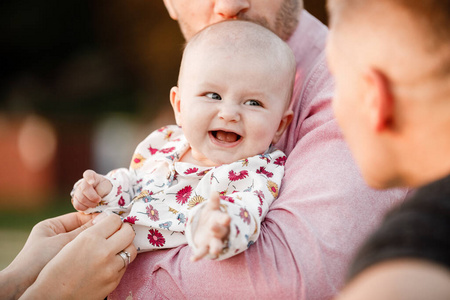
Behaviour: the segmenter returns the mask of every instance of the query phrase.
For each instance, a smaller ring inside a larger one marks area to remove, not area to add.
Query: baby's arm
[[[224,243],[228,238],[230,230],[230,223],[231,219],[228,214],[220,210],[220,203],[219,194],[216,192],[212,192],[210,198],[201,212],[198,225],[193,237],[196,248],[192,257],[191,258],[192,261],[196,261],[209,254],[213,257],[217,257],[224,247]]]
[[[110,193],[112,188],[110,181],[103,176],[91,170],[86,170],[83,174],[83,178],[78,182],[73,192],[72,198],[72,202],[75,209],[79,211],[84,211],[90,208],[96,207],[103,197],[104,197]]]

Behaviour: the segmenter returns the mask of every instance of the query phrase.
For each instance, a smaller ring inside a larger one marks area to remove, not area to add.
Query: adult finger
[[[134,246],[130,245],[121,251],[115,256],[121,259],[119,260],[118,265],[118,269],[119,271],[123,269],[124,268],[128,267],[128,265],[132,262],[133,262],[136,257],[137,253],[136,249]]]
[[[88,227],[92,224],[87,225],[88,222],[95,218],[95,215],[88,215],[81,213],[73,212],[44,221],[40,223],[46,226],[51,227],[55,234],[70,232],[74,230],[83,226],[87,226]]]
[[[119,252],[126,247],[127,247],[132,243],[135,236],[135,233],[133,229],[130,224],[126,223],[123,223],[120,229],[118,230],[107,239],[108,247],[113,250],[117,253]]]
[[[93,235],[102,237],[103,238],[107,239],[120,229],[122,225],[122,222],[119,216],[115,214],[110,214],[99,221],[95,223],[95,226],[92,226],[86,230],[93,234]]]

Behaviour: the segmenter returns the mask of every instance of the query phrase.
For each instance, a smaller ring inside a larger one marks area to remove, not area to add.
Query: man
[[[321,299],[333,297],[342,284],[347,264],[362,240],[379,222],[381,215],[395,204],[403,200],[407,190],[376,191],[367,187],[355,165],[334,119],[331,105],[333,82],[326,66],[324,50],[327,34],[327,28],[303,9],[303,3],[299,0],[164,0],[165,4],[171,17],[179,22],[180,28],[187,40],[199,30],[210,24],[229,19],[244,19],[253,21],[269,28],[288,42],[296,56],[297,74],[292,106],[295,115],[289,128],[277,146],[288,155],[285,176],[278,200],[274,202],[261,227],[260,239],[244,253],[223,262],[203,260],[194,264],[189,261],[191,254],[187,246],[141,254],[129,268],[117,290],[112,295],[112,299],[122,299],[131,295],[134,299],[163,298],[260,298]]]
[[[338,122],[368,184],[377,188],[388,188],[394,186],[408,186],[418,188],[411,199],[388,214],[381,227],[372,235],[359,252],[350,270],[351,281],[343,291],[339,299],[450,299],[450,75],[450,0],[411,1],[407,0],[329,0],[330,24],[331,31],[327,50],[330,68],[336,79],[336,95],[333,103]]]

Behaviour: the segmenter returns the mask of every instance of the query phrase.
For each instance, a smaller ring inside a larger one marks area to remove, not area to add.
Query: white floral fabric
[[[194,248],[193,237],[200,212],[212,191],[220,192],[221,210],[227,212],[231,218],[229,239],[218,259],[225,259],[246,250],[259,236],[261,222],[264,218],[272,202],[276,199],[284,172],[286,157],[284,153],[271,147],[266,153],[216,167],[202,167],[178,161],[190,147],[180,127],[172,125],[155,131],[139,144],[133,156],[129,169],[122,168],[112,171],[106,175],[113,185],[111,192],[96,207],[85,212],[90,213],[104,211],[112,211],[121,215],[124,221],[132,224],[136,234],[134,242],[139,252],[174,247],[187,243]]]

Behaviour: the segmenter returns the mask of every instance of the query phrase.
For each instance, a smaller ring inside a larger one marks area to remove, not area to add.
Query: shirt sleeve
[[[255,243],[259,236],[262,222],[270,206],[278,195],[279,189],[284,173],[284,166],[286,158],[283,152],[277,150],[269,154],[259,155],[227,165],[215,169],[202,179],[196,189],[196,194],[204,195],[207,200],[212,190],[220,193],[221,210],[229,215],[231,219],[229,236],[222,252],[217,259],[222,260],[239,254]],[[207,202],[203,202],[192,209],[189,214],[186,230],[186,237],[189,245],[195,250],[194,238],[200,215]]]

